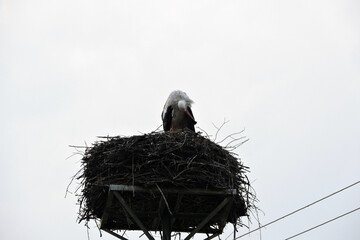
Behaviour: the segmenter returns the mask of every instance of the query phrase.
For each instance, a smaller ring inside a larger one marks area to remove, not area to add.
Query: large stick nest
[[[82,174],[77,178],[81,180],[82,190],[78,197],[80,206],[79,221],[102,218],[108,194],[108,185],[117,184],[144,187],[150,189],[200,189],[223,190],[236,189],[237,193],[234,197],[226,222],[237,223],[240,217],[248,215],[248,211],[252,206],[252,201],[254,197],[250,192],[250,185],[246,175],[247,169],[234,154],[199,134],[188,131],[171,133],[169,132],[153,133],[129,137],[106,137],[87,148],[82,159]],[[183,199],[192,213],[204,211],[211,211],[218,203],[219,199],[210,197],[205,200],[201,197],[191,196]],[[140,212],[150,208],[157,209],[159,205],[159,200],[155,195],[146,199],[141,200],[141,194],[131,192],[126,197],[131,203],[133,208],[138,208]],[[123,217],[123,221],[119,218],[112,228],[136,229],[132,222]],[[196,222],[193,217],[185,221],[174,223],[174,229],[180,232]],[[215,225],[221,224],[215,220],[208,223]],[[179,226],[186,223],[188,226]],[[148,224],[144,219],[144,225]]]

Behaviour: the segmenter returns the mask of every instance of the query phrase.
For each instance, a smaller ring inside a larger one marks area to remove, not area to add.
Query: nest
[[[228,222],[236,224],[241,216],[246,216],[252,204],[253,197],[250,191],[250,185],[246,175],[247,169],[235,155],[200,134],[187,131],[173,133],[167,132],[153,133],[129,137],[106,137],[87,148],[82,159],[82,173],[77,179],[81,180],[82,190],[78,197],[80,206],[79,217],[79,222],[94,219],[101,219],[105,211],[108,195],[109,186],[113,184],[132,186],[137,186],[148,189],[159,189],[160,193],[147,194],[135,192],[124,192],[123,196],[138,213],[149,230],[159,231],[159,224],[155,223],[151,211],[155,212],[159,207],[159,199],[165,198],[168,206],[173,209],[177,207],[179,213],[192,213],[191,218],[177,218],[173,225],[173,231],[188,231],[196,226],[201,219],[201,213],[208,212],[215,208],[221,200],[220,196],[188,195],[181,195],[181,204],[175,207],[179,202],[179,194],[166,194],[160,189],[187,190],[191,189],[214,190],[236,190],[225,220],[219,216],[213,218],[204,229],[208,231],[215,225],[221,230]],[[109,222],[108,229],[122,229],[137,230],[136,224],[131,221],[121,206],[113,206],[113,217]]]

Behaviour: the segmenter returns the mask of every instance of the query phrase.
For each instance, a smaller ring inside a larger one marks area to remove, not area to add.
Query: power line
[[[279,218],[270,222],[244,234],[234,239],[238,239],[245,236],[250,234],[251,233],[259,230],[276,222],[287,217],[296,213],[319,202],[320,202],[330,197],[347,189],[354,186],[355,185],[360,183],[360,180],[356,182],[341,189],[322,198],[307,205],[294,211]]]
[[[315,229],[326,224],[331,222],[335,220],[345,216],[349,214],[358,210],[360,210],[360,206],[359,208],[357,208],[349,212],[343,214],[339,216],[329,220],[325,222],[313,227],[306,230],[297,234],[285,239],[286,240],[288,240],[298,236]]]

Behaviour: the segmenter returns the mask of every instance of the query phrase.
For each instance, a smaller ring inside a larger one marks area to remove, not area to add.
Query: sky
[[[0,238],[9,240],[77,239],[116,239],[104,232],[102,238],[93,223],[88,230],[83,223],[77,224],[77,197],[73,194],[64,195],[72,176],[80,169],[81,155],[72,156],[75,150],[68,145],[91,146],[97,136],[136,135],[151,132],[161,125],[161,110],[170,92],[179,89],[185,91],[195,102],[192,108],[199,127],[212,136],[225,119],[229,121],[221,130],[219,139],[244,129],[243,135],[251,139],[235,151],[251,171],[248,175],[257,194],[260,224],[265,224],[351,184],[360,180],[360,2],[355,0],[269,1],[260,0],[198,1],[130,1],[110,0],[100,1],[62,0],[0,0],[0,192]],[[360,207],[360,183],[349,189],[241,239],[256,240],[284,239],[352,210]],[[294,239],[360,239],[360,210],[299,236]],[[242,219],[252,230],[259,226],[254,216],[251,223]],[[139,232],[126,232],[128,239],[138,239]],[[227,226],[221,240],[232,234],[232,226]],[[238,236],[250,231],[244,227],[238,229]],[[74,183],[69,190],[74,191],[78,183]],[[205,239],[202,234],[193,239]]]

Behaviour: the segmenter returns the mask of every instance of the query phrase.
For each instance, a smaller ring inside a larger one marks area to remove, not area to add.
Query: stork
[[[197,122],[195,120],[191,109],[191,105],[193,102],[188,96],[185,92],[178,90],[172,92],[169,96],[164,106],[162,114],[162,118],[164,131],[172,131],[181,130],[187,128],[195,132],[194,126]]]

